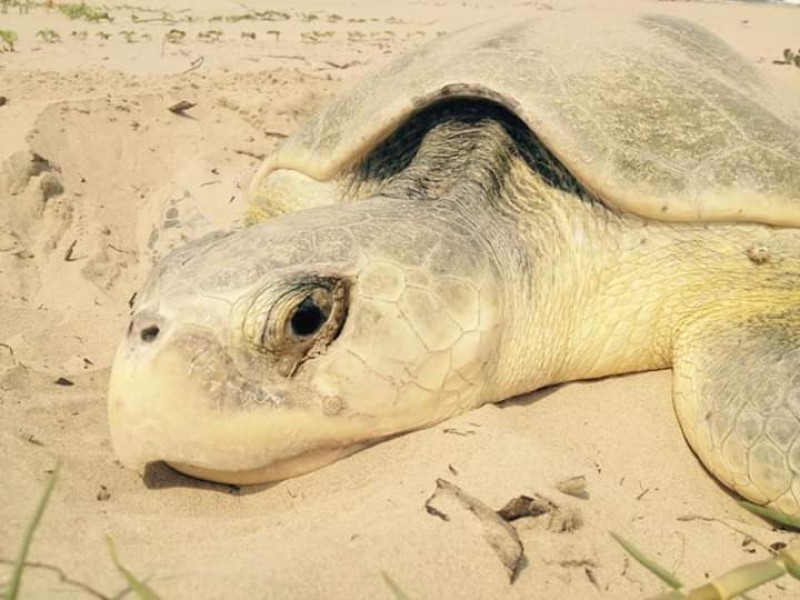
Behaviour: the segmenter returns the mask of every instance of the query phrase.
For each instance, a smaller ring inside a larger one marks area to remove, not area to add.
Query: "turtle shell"
[[[351,168],[415,113],[445,98],[475,98],[496,102],[516,114],[583,185],[611,208],[655,219],[682,221],[746,221],[800,227],[800,112],[785,90],[763,77],[753,65],[717,37],[696,24],[672,16],[579,11],[565,12],[549,11],[529,20],[490,22],[441,37],[396,60],[316,113],[264,163],[250,188],[256,192],[266,177],[277,169],[293,170],[318,181],[332,181]]]

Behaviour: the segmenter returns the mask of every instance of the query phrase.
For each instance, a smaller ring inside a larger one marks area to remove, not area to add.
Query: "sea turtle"
[[[251,227],[201,238],[171,253],[157,266],[140,293],[111,375],[109,408],[113,449],[131,467],[159,459],[190,475],[230,483],[266,482],[306,473],[387,436],[432,425],[472,408],[565,381],[672,366],[677,417],[694,452],[714,475],[745,498],[800,516],[800,116],[758,69],[701,26],[670,16],[551,10],[528,19],[487,23],[438,39],[396,60],[309,120],[260,169],[251,185]]]

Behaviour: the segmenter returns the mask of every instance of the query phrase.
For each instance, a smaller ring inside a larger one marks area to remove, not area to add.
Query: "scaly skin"
[[[352,201],[286,215],[227,236],[201,240],[170,255],[153,274],[138,303],[128,338],[120,348],[111,381],[110,416],[114,447],[127,465],[163,458],[191,475],[239,483],[279,479],[311,470],[386,436],[431,425],[487,402],[495,402],[554,383],[676,365],[678,412],[687,437],[700,458],[721,480],[755,502],[770,503],[790,515],[800,512],[797,465],[790,457],[800,443],[797,367],[800,295],[800,231],[755,225],[665,224],[613,213],[582,188],[517,120],[500,109],[457,103],[425,113],[355,167],[349,179],[327,187],[326,197]],[[790,444],[776,459],[756,450],[745,457],[750,467],[739,471],[742,453],[704,442],[709,427],[730,440],[750,435],[730,419],[713,420],[737,400],[709,386],[721,372],[735,388],[760,380],[776,355],[788,365],[777,385],[782,394],[768,409],[781,412]],[[292,333],[293,316],[312,289],[332,308],[323,326],[307,338]],[[729,330],[757,334],[760,346],[745,371],[736,343],[714,350],[720,335]],[[777,481],[789,481],[777,497],[773,492]]]

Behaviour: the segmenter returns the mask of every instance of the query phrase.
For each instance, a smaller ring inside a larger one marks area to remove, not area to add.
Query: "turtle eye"
[[[254,346],[260,354],[267,356],[280,374],[291,378],[302,364],[323,352],[327,346],[337,338],[347,317],[349,301],[349,281],[342,279],[315,277],[296,283],[291,283],[279,295],[269,288],[251,305],[243,324],[245,336],[253,341]]]
[[[322,327],[327,321],[330,315],[331,307],[332,303],[330,293],[326,290],[317,290],[305,298],[296,308],[289,321],[289,327],[293,335],[299,338],[306,338],[319,332]]]

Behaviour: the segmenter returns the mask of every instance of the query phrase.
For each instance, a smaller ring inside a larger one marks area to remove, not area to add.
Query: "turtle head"
[[[319,208],[287,215],[232,233],[207,236],[172,253],[157,266],[138,298],[130,326],[116,356],[110,382],[109,408],[112,443],[124,465],[139,469],[149,461],[163,460],[191,476],[231,483],[256,483],[283,479],[316,469],[379,439],[435,423],[482,403],[499,335],[501,304],[487,250],[457,218],[417,203],[378,198],[353,204]]]

